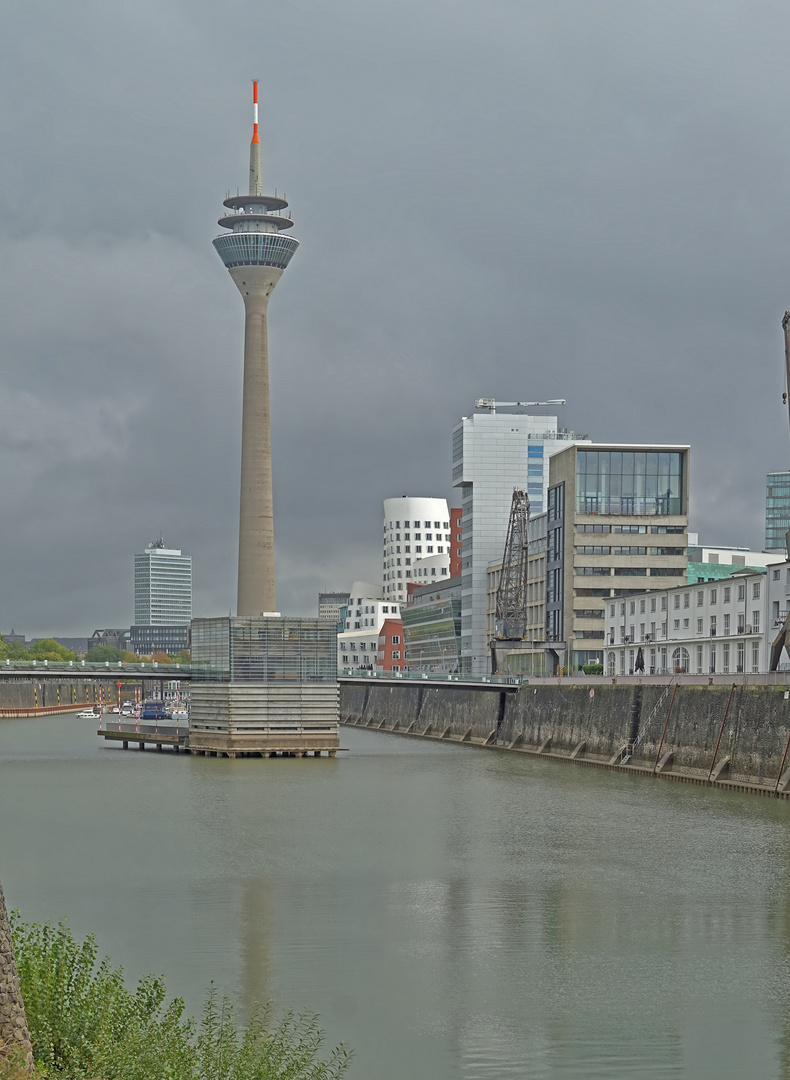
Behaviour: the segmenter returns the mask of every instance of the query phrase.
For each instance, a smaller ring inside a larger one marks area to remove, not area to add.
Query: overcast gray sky
[[[568,399],[562,421],[598,440],[689,442],[692,447],[692,522],[706,542],[763,545],[764,473],[790,465],[790,435],[782,405],[782,315],[790,303],[789,8],[780,2],[472,0],[228,0],[12,1],[6,5],[0,61],[0,632],[79,634],[132,622],[132,555],[158,534],[194,557],[195,614],[224,614],[235,604],[242,335],[242,301],[211,245],[224,196],[247,183],[251,77],[260,77],[265,187],[288,195],[301,247],[270,302],[278,599],[284,613],[313,613],[317,591],[380,575],[381,500],[397,494],[455,496],[450,484],[450,429],[479,396]]]

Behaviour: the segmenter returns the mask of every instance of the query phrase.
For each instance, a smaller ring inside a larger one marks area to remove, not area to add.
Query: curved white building
[[[449,577],[452,540],[450,511],[446,499],[403,496],[384,500],[383,543],[383,585],[385,598],[390,601],[406,602],[407,586],[412,583],[424,584]]]

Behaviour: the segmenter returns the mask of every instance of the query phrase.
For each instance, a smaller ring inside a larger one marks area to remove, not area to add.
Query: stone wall
[[[514,746],[537,749],[547,744],[554,753],[570,754],[579,749],[584,756],[608,761],[631,739],[637,738],[632,764],[652,769],[656,763],[663,732],[662,758],[672,750],[672,769],[707,774],[713,764],[714,750],[721,734],[716,764],[729,757],[729,772],[759,784],[776,782],[790,736],[790,699],[783,685],[739,685],[734,689],[725,722],[730,685],[702,685],[578,684],[466,687],[421,685],[417,683],[387,684],[341,683],[341,722],[479,742],[504,748]]]

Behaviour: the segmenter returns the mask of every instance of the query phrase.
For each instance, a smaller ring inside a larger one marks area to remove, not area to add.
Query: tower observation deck
[[[213,244],[240,292],[245,306],[244,369],[237,616],[255,616],[276,610],[267,324],[268,298],[298,246],[298,240],[285,234],[293,225],[291,218],[281,213],[289,207],[285,199],[262,193],[260,142],[258,132],[258,82],[253,82],[254,123],[250,152],[250,194],[228,197],[223,204],[230,212],[220,218],[218,224],[228,231],[214,239]]]

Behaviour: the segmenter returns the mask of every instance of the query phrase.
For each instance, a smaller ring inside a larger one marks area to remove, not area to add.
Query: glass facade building
[[[192,649],[193,679],[197,681],[242,683],[335,683],[337,679],[337,631],[334,622],[322,619],[257,616],[253,617],[227,617],[194,619],[192,623]]]
[[[664,516],[681,514],[683,504],[683,459],[681,453],[619,450],[580,450],[577,455],[576,506],[577,513],[648,516]]]
[[[766,550],[785,550],[785,536],[790,527],[790,471],[780,471],[767,474],[766,481],[765,546]]]
[[[422,590],[412,595],[412,603],[401,609],[406,666],[411,670],[454,672],[459,670],[461,626],[461,594],[460,583],[455,583],[438,590],[427,585],[424,589],[426,596],[418,595]]]

